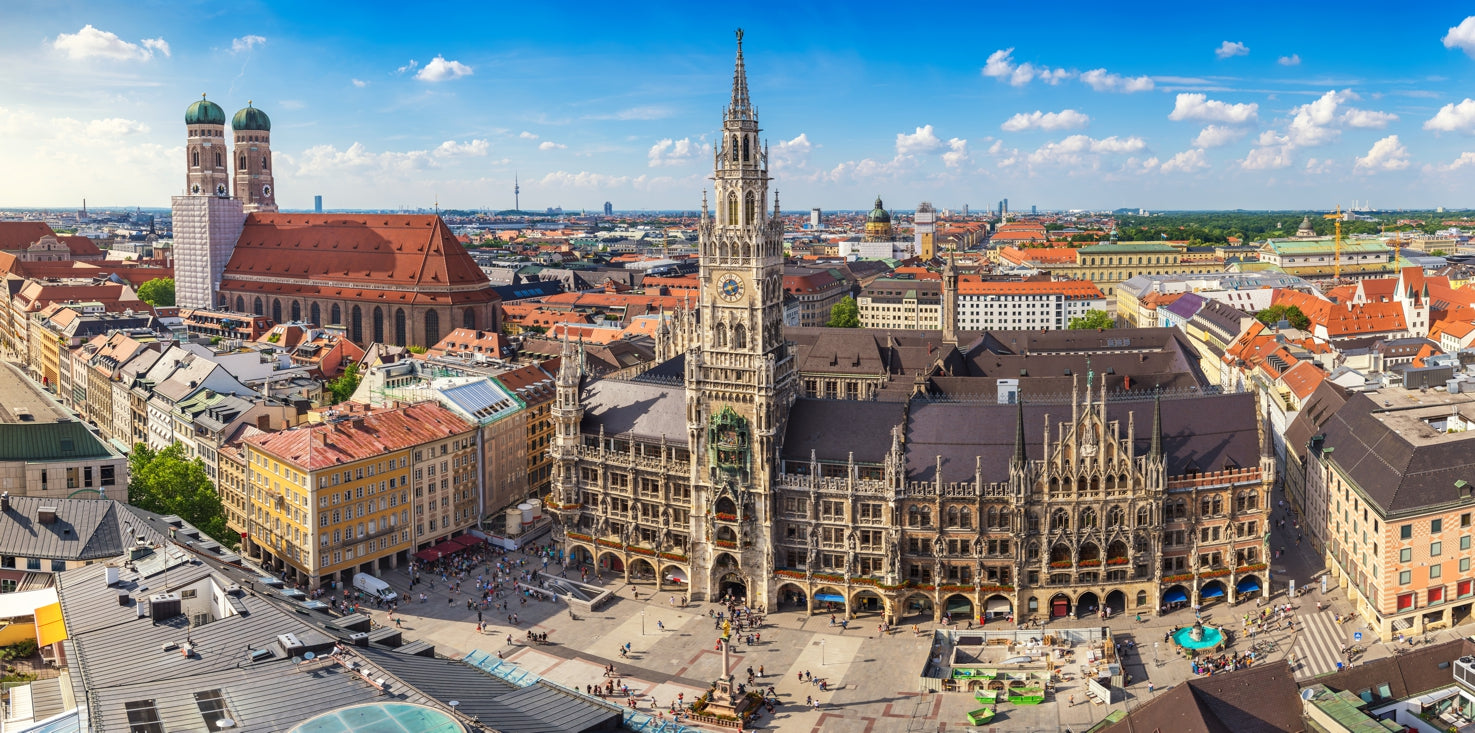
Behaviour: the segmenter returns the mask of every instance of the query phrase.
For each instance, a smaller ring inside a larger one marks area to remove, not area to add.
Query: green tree
[[[130,468],[129,501],[135,506],[156,513],[177,515],[219,542],[233,547],[238,543],[228,532],[222,503],[201,459],[186,459],[182,445],[175,443],[161,451],[154,451],[144,443],[137,443],[129,459]]]
[[[1444,250],[1440,249],[1435,249],[1429,252],[1430,256],[1444,257],[1448,256],[1448,252]]]
[[[326,386],[333,398],[335,404],[349,399],[358,387],[361,381],[358,365],[351,362],[344,370],[340,376],[327,382]]]
[[[156,278],[143,283],[136,291],[139,299],[155,307],[166,307],[175,305],[175,283],[174,278]]]
[[[850,328],[858,328],[860,324],[858,306],[856,300],[850,296],[846,296],[832,307],[830,317],[826,325],[831,327]]]
[[[1081,330],[1094,329],[1110,329],[1115,327],[1115,322],[1112,316],[1105,310],[1091,309],[1084,316],[1071,319],[1068,328]]]
[[[1310,320],[1299,307],[1293,305],[1289,306],[1283,305],[1273,305],[1255,314],[1256,319],[1267,325],[1273,326],[1283,320],[1288,321],[1293,328],[1304,330],[1310,328]]]

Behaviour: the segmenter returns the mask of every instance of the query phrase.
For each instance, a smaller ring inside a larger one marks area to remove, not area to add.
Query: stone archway
[[[821,586],[814,592],[814,610],[818,612],[838,614],[845,610],[845,599],[842,591],[830,586]]]
[[[1104,601],[1106,607],[1113,616],[1123,613],[1127,607],[1127,596],[1122,590],[1112,590],[1106,594]]]
[[[808,594],[797,583],[786,582],[778,586],[777,590],[778,610],[808,610]]]
[[[742,576],[735,572],[727,572],[718,577],[714,586],[717,590],[717,596],[716,600],[731,599],[736,602],[741,603],[745,601],[747,596],[747,581]]]
[[[1170,610],[1188,605],[1192,597],[1189,589],[1182,585],[1172,585],[1165,589],[1162,596],[1162,603]]]
[[[591,550],[584,546],[575,544],[570,546],[568,553],[571,562],[576,565],[590,566],[594,566],[594,559]]]
[[[994,594],[985,599],[984,604],[984,614],[987,619],[1005,619],[1013,614],[1013,607],[1011,599],[1001,594]]]
[[[1096,613],[1100,611],[1100,597],[1094,592],[1087,591],[1079,595],[1076,600],[1076,616],[1082,618],[1089,613]]]
[[[1227,591],[1224,583],[1218,580],[1210,580],[1201,586],[1199,592],[1199,605],[1204,606],[1216,601],[1220,601],[1225,599]]]
[[[900,606],[901,621],[915,623],[929,621],[936,617],[934,601],[931,597],[923,593],[915,593],[904,598]]]
[[[1069,596],[1063,593],[1057,593],[1050,599],[1048,611],[1051,618],[1064,618],[1070,615],[1072,606],[1072,602]]]
[[[678,590],[683,592],[687,592],[689,588],[689,577],[685,569],[679,566],[668,564],[662,568],[661,575],[661,586],[662,590]]]
[[[1257,575],[1253,574],[1249,574],[1240,577],[1236,583],[1235,601],[1237,602],[1256,597],[1262,597],[1264,593],[1262,579]]]
[[[605,552],[600,554],[599,559],[599,566],[602,571],[607,571],[621,573],[625,572],[625,565],[623,559],[618,553],[612,552]]]
[[[963,620],[972,620],[976,618],[973,600],[962,594],[952,594],[943,599],[943,611],[945,615],[951,617],[954,621]]]
[[[630,562],[629,582],[633,583],[656,583],[655,566],[650,560],[642,557],[633,557]]]
[[[879,616],[884,614],[886,606],[884,600],[878,592],[868,589],[862,589],[852,593],[850,601],[850,617],[855,618],[873,616]]]

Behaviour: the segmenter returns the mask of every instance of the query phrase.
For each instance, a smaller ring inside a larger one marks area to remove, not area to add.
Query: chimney
[[[38,521],[43,524],[48,525],[55,524],[57,517],[57,507],[51,506],[42,506],[38,508]]]

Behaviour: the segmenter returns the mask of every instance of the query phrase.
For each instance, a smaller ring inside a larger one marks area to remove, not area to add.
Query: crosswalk
[[[1292,652],[1298,661],[1295,671],[1296,678],[1305,678],[1336,671],[1337,661],[1345,661],[1340,651],[1348,642],[1349,634],[1344,634],[1342,627],[1337,624],[1333,613],[1329,610],[1301,614],[1299,620],[1302,625]]]

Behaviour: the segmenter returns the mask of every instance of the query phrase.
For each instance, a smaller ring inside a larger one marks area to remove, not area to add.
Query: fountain
[[[1221,630],[1216,627],[1203,625],[1201,621],[1196,621],[1192,626],[1182,628],[1174,632],[1172,636],[1175,642],[1182,648],[1195,651],[1208,648],[1218,647],[1224,643],[1224,636]]]

